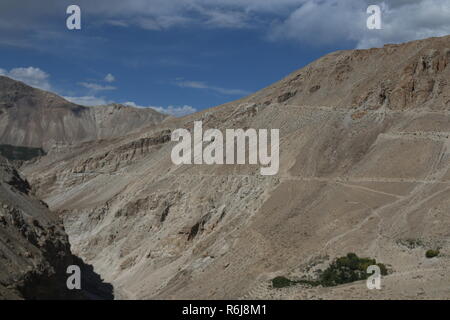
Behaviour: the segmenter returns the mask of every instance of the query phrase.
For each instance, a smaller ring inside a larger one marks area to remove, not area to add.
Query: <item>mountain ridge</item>
[[[47,151],[56,146],[75,144],[99,139],[112,138],[125,135],[145,127],[155,125],[168,117],[150,108],[143,109],[117,104],[93,107],[86,107],[72,103],[53,93],[31,87],[23,83],[0,75],[0,143],[18,146],[35,147],[42,147]]]

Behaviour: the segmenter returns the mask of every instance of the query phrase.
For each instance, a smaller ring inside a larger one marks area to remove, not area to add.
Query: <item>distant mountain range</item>
[[[52,93],[31,87],[23,83],[0,75],[0,144],[7,144],[16,146],[41,147],[47,151],[55,146],[68,145],[95,140],[119,137],[159,123],[168,117],[152,109],[137,108],[116,104],[94,107],[86,107],[74,104]]]

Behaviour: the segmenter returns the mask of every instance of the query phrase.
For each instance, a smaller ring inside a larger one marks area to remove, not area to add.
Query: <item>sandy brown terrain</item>
[[[450,295],[450,103],[450,36],[375,49],[335,52],[322,58],[273,85],[247,98],[179,119],[169,119],[158,125],[121,138],[85,143],[71,148],[58,150],[23,168],[25,174],[51,208],[61,214],[74,252],[93,265],[98,273],[115,286],[116,298],[131,299],[175,298],[190,299],[254,298],[291,299],[448,299]],[[177,128],[193,128],[193,120],[202,120],[204,128],[280,128],[280,172],[274,176],[260,176],[259,166],[241,165],[172,165],[170,154],[174,143],[170,141],[171,132]],[[382,278],[382,290],[368,290],[363,281],[331,288],[309,288],[301,285],[280,289],[270,288],[270,279],[281,274],[294,279],[306,274],[310,268],[328,264],[335,258],[349,252],[373,258],[389,266],[391,273]],[[425,258],[425,250],[440,248],[440,256],[430,259]],[[407,245],[413,239],[417,245]]]

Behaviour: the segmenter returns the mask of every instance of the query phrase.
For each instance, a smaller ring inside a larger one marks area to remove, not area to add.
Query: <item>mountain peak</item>
[[[450,69],[446,67],[450,62],[450,36],[432,38],[400,44],[389,44],[381,48],[358,50],[349,50],[333,52],[296,71],[281,81],[253,95],[250,100],[259,103],[281,103],[299,105],[333,106],[343,108],[363,107],[376,108],[383,106],[392,109],[398,110],[418,108],[439,109],[450,109],[450,102],[445,93],[450,90],[450,85],[447,80],[450,76]]]
[[[133,108],[118,104],[94,107],[85,107],[72,103],[53,93],[34,88],[18,81],[2,76],[0,80],[0,143],[18,146],[37,147],[42,147],[47,150],[56,144],[74,144],[99,139],[112,138],[129,134],[142,128],[157,124],[168,116],[151,109],[143,109]]]

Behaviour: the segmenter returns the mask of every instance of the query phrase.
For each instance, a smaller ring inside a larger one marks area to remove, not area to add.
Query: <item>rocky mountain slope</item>
[[[114,284],[119,298],[368,298],[446,298],[450,298],[450,199],[450,36],[367,50],[341,51],[323,57],[268,88],[244,99],[179,119],[170,119],[157,126],[118,139],[85,143],[72,148],[55,152],[24,168],[26,174],[52,208],[62,215],[74,252],[93,265],[98,273]],[[170,141],[171,132],[178,128],[192,129],[194,120],[203,120],[203,128],[275,128],[280,129],[280,172],[274,176],[261,176],[256,165],[172,165],[170,154],[174,143]],[[276,276],[299,278],[349,252],[373,258],[389,266],[391,273],[382,278],[382,290],[368,290],[363,281],[331,288],[309,288],[300,284],[289,288],[272,289],[269,281]],[[431,259],[425,258],[425,250],[438,248],[441,254]]]
[[[61,219],[49,210],[47,205],[34,196],[34,191],[30,185],[16,170],[9,161],[0,156],[0,300],[5,299],[112,299],[113,287],[103,282],[101,278],[93,272],[92,266],[85,264],[83,260],[73,255]],[[81,290],[67,290],[66,281],[70,274],[65,273],[70,265],[79,265],[81,272]]]
[[[37,147],[42,147],[47,151],[56,145],[69,145],[87,141],[123,136],[138,129],[154,125],[162,121],[166,116],[152,109],[141,109],[117,104],[95,107],[85,107],[74,104],[52,93],[33,88],[22,83],[0,75],[0,143],[18,146]]]
[[[66,288],[66,269],[68,265],[74,264],[67,235],[65,233],[61,222],[55,215],[51,214],[46,205],[32,196],[30,186],[27,181],[22,179],[15,169],[11,167],[6,159],[0,157],[0,299],[21,298],[37,299],[54,298],[64,298],[77,297],[74,293],[69,292]]]

